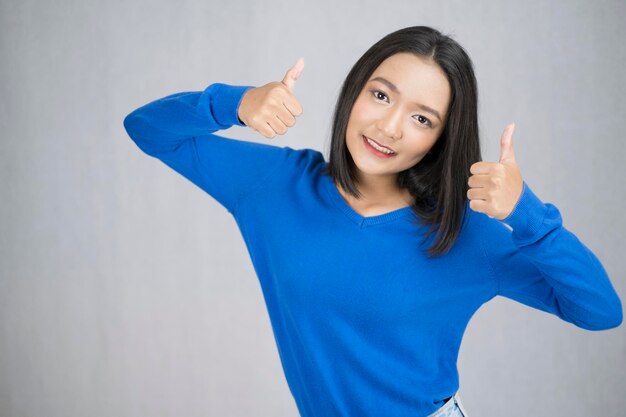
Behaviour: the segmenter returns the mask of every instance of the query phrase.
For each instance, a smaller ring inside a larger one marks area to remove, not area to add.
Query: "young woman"
[[[481,305],[499,295],[552,314],[583,329],[602,330],[620,325],[623,306],[598,258],[564,226],[557,206],[542,202],[522,179],[512,145],[513,125],[504,129],[499,162],[482,162],[478,135],[476,82],[469,56],[457,42],[428,27],[407,27],[383,37],[360,58],[346,77],[336,105],[329,160],[314,149],[296,149],[221,137],[214,132],[233,126],[248,126],[268,138],[285,133],[303,111],[294,94],[295,83],[304,66],[301,60],[281,80],[259,87],[215,83],[198,92],[182,92],[158,99],[133,111],[123,121],[128,134],[143,152],[159,159],[208,193],[233,215],[245,241],[262,289],[287,382],[302,416],[467,416],[458,396],[457,354],[467,323]]]

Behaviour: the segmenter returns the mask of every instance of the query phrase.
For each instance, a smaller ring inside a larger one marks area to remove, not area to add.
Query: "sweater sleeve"
[[[581,328],[589,330],[602,330],[618,327],[622,321],[622,305],[603,266],[594,254],[571,232],[564,227],[559,210],[552,204],[542,202],[524,181],[522,194],[511,214],[503,220],[492,219],[485,215],[484,219],[488,223],[480,233],[483,239],[483,246],[497,284],[497,294],[517,301],[534,308],[551,313]]]
[[[238,118],[237,111],[245,92],[253,86],[237,86],[219,83],[215,83],[208,86],[204,91],[176,93],[153,101],[138,108],[126,116],[123,123],[128,135],[143,152],[158,159],[208,193],[234,215],[239,201],[258,185],[262,184],[286,159],[291,148],[221,137],[214,132],[234,126],[246,126]]]

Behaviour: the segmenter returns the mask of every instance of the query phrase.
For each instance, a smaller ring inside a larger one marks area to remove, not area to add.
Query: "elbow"
[[[146,141],[141,139],[142,138],[140,120],[141,122],[141,116],[137,115],[135,110],[124,118],[123,123],[124,128],[130,138],[136,145],[141,151],[148,155],[153,156],[156,154],[150,147]]]
[[[130,138],[134,140],[135,125],[135,121],[134,112],[129,114],[124,118],[123,123],[124,128]]]
[[[622,304],[620,298],[615,293],[614,301],[608,304],[612,306],[611,308],[607,308],[607,315],[604,322],[605,326],[602,330],[605,330],[619,327],[622,323],[623,319],[623,313]]]
[[[610,329],[619,327],[623,321],[623,312],[621,302],[619,299],[617,299],[615,308],[613,309],[613,313],[607,318],[606,323],[606,327],[603,329]]]
[[[621,314],[613,316],[606,318],[603,322],[599,322],[595,325],[591,327],[585,327],[589,330],[596,331],[607,330],[619,327],[622,322],[622,315]]]
[[[619,327],[623,321],[623,312],[621,302],[618,297],[614,302],[608,304],[602,311],[595,315],[593,320],[575,323],[577,326],[587,330],[596,331],[607,330]]]

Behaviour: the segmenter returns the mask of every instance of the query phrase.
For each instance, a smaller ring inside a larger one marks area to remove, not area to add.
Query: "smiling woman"
[[[601,330],[619,326],[622,321],[622,304],[598,258],[563,223],[558,207],[541,201],[522,179],[513,151],[511,126],[503,133],[500,162],[481,161],[478,131],[476,83],[470,59],[458,43],[434,29],[421,26],[401,29],[379,40],[355,64],[345,80],[336,105],[329,162],[319,150],[291,148],[227,138],[215,133],[232,126],[247,126],[267,137],[286,133],[303,111],[293,92],[304,65],[301,59],[281,79],[258,87],[213,83],[201,91],[175,93],[147,104],[128,114],[123,124],[138,148],[168,165],[213,197],[234,216],[247,246],[263,292],[287,383],[302,416],[467,417],[459,396],[458,352],[469,320],[482,305],[499,295],[548,313],[584,329]]]
[[[467,205],[467,186],[470,174],[468,167],[481,159],[477,115],[477,86],[472,63],[464,49],[454,40],[429,27],[418,26],[401,29],[382,38],[365,52],[346,77],[335,108],[331,149],[327,173],[332,176],[343,198],[357,210],[364,212],[409,204],[415,212],[418,224],[429,227],[422,242],[437,234],[427,252],[434,257],[448,252],[459,234]],[[394,151],[402,151],[382,163],[363,141],[362,135]]]
[[[410,53],[398,53],[384,60],[374,72],[372,78],[364,87],[353,105],[346,131],[346,144],[356,169],[356,182],[359,187],[359,197],[355,198],[341,190],[343,196],[355,207],[386,203],[392,205],[414,205],[414,199],[406,189],[398,184],[398,174],[418,164],[430,150],[440,136],[444,126],[441,114],[446,115],[450,100],[450,87],[445,74],[432,59],[423,58]]]

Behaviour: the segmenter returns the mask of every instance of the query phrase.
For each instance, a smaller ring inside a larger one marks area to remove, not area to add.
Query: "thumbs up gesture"
[[[237,111],[238,117],[244,124],[268,138],[272,138],[277,134],[284,135],[295,123],[295,118],[303,113],[302,107],[294,95],[294,90],[296,82],[304,68],[304,62],[301,57],[286,73],[281,81],[275,81],[259,87],[249,89],[244,95]]]
[[[505,129],[501,137],[500,156],[499,162],[488,162],[480,161],[473,164],[470,168],[471,175],[468,181],[469,189],[467,193],[470,208],[475,211],[487,214],[489,217],[503,220],[511,214],[517,203],[523,190],[523,180],[518,166],[515,159],[512,137],[515,125],[510,123]]]

